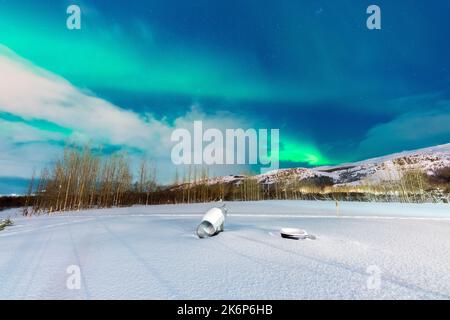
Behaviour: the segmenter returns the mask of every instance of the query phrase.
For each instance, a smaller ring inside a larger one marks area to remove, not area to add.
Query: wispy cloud
[[[448,142],[450,135],[450,101],[441,101],[437,103],[438,108],[427,111],[423,110],[414,111],[400,115],[386,123],[379,124],[370,129],[365,139],[359,144],[358,154],[366,156],[380,155],[399,151],[399,146],[406,150],[429,146]]]
[[[0,47],[0,115],[11,115],[16,118],[12,120],[8,117],[0,118],[0,151],[2,155],[0,159],[0,176],[15,176],[26,177],[30,175],[33,167],[40,168],[56,155],[67,142],[83,143],[89,142],[95,145],[116,146],[125,150],[130,150],[135,157],[145,155],[158,160],[160,166],[165,168],[166,175],[171,175],[170,150],[171,146],[170,135],[175,128],[190,128],[194,120],[203,120],[205,128],[212,127],[221,129],[248,126],[244,119],[227,112],[215,112],[207,115],[197,106],[192,107],[189,112],[169,123],[164,119],[157,119],[150,114],[140,114],[122,108],[96,96],[92,93],[77,88],[63,78],[38,67],[16,55],[6,47]],[[41,120],[50,125],[39,125]]]

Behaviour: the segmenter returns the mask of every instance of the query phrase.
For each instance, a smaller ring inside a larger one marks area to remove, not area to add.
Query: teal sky
[[[237,124],[250,127],[279,128],[281,133],[281,163],[283,167],[324,165],[359,160],[388,153],[450,142],[450,128],[447,121],[450,115],[450,34],[450,1],[438,0],[430,4],[425,1],[376,1],[382,11],[382,30],[366,29],[366,8],[372,2],[351,0],[281,1],[183,1],[55,1],[45,0],[37,2],[2,0],[0,4],[0,44],[31,64],[64,79],[82,92],[99,98],[147,122],[149,118],[168,126],[189,115],[194,105],[205,119],[212,119],[224,113]],[[45,113],[26,114],[0,104],[0,136],[11,141],[1,149],[10,163],[19,148],[36,145],[59,146],[69,139],[98,140],[109,150],[126,149],[136,153],[149,153],[143,145],[124,139],[109,139],[79,123],[61,120]],[[66,9],[69,4],[78,4],[82,11],[82,30],[66,29]],[[34,132],[25,139],[10,138],[22,125]],[[6,168],[0,176],[8,176]]]

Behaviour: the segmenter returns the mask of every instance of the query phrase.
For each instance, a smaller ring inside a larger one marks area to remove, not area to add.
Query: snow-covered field
[[[17,209],[0,212],[0,217],[11,216],[15,225],[0,232],[0,299],[44,299],[48,298],[73,299],[262,299],[425,299],[450,299],[450,204],[406,204],[340,203],[339,218],[333,202],[283,201],[243,202],[228,203],[229,213],[224,232],[215,237],[200,240],[193,234],[202,214],[214,204],[170,205],[84,211],[59,215],[24,218]],[[282,227],[299,227],[316,236],[316,240],[290,240],[281,238],[278,231]],[[72,290],[67,287],[67,268],[72,265],[80,266],[81,288]]]

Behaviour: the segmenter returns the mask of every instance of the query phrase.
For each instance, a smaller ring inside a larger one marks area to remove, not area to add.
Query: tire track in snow
[[[167,280],[163,277],[159,271],[158,271],[152,266],[135,250],[125,240],[112,230],[104,223],[103,219],[97,221],[102,225],[106,231],[122,245],[132,257],[144,267],[150,274],[150,275],[160,283],[168,293],[171,299],[175,299],[181,295],[176,288]]]
[[[259,244],[263,246],[268,246],[272,248],[303,259],[307,259],[315,262],[319,264],[331,266],[336,268],[340,268],[360,275],[367,278],[368,274],[364,270],[346,265],[346,264],[334,261],[329,261],[310,256],[293,251],[288,249],[282,248],[265,241],[252,238],[245,236],[234,234],[235,237],[246,240]],[[441,298],[446,300],[450,299],[450,295],[447,294],[426,289],[413,284],[407,283],[393,275],[389,275],[385,276],[383,273],[383,281],[387,281],[395,285],[414,291],[419,291],[426,295],[437,296]]]
[[[82,285],[87,300],[90,300],[91,297],[83,268],[83,265],[81,261],[80,256],[78,251],[74,240],[72,231],[71,226],[72,223],[70,221],[66,223],[66,224],[68,231],[74,256],[78,266],[79,266],[81,270],[80,274]],[[67,218],[66,216],[66,220],[67,222]]]
[[[34,263],[34,267],[31,269],[34,271],[32,271],[30,279],[28,281],[27,285],[26,285],[22,294],[22,299],[26,299],[28,296],[29,290],[34,280],[37,273],[38,273],[39,267],[41,265],[43,256],[44,256],[48,249],[48,246],[51,241],[53,235],[53,231],[52,229],[49,236],[43,245],[42,249],[39,255],[39,257],[36,263]]]
[[[68,224],[81,223],[87,222],[97,219],[94,217],[90,217],[90,218],[72,221],[70,222],[57,223],[53,224],[48,224],[44,226],[32,227],[28,229],[24,230],[12,231],[7,232],[3,234],[0,234],[0,238],[3,237],[7,237],[24,234],[29,233],[37,232],[62,226],[64,226]],[[60,219],[62,219],[67,220],[67,216],[61,216]]]
[[[241,252],[236,249],[225,244],[224,241],[217,241],[217,243],[227,250],[235,255],[239,256],[250,262],[255,265],[259,266],[266,270],[270,270],[280,275],[281,278],[285,279],[286,277],[282,274],[293,274],[292,273],[292,268],[286,267],[288,266],[282,264],[276,263],[267,259],[257,257]],[[281,282],[277,284],[277,285],[281,291],[290,292],[290,288],[289,287],[290,283],[286,282]],[[306,270],[311,273],[315,273],[318,271],[302,261],[301,260],[301,266],[302,270]],[[280,274],[280,272],[280,271],[284,273]]]
[[[233,213],[228,213],[227,216],[230,217],[257,218],[283,218],[306,219],[345,219],[368,220],[404,220],[427,221],[446,221],[450,222],[450,217],[403,216],[357,215],[319,215],[287,214],[255,214]],[[98,217],[111,218],[118,217],[116,218],[132,217],[155,218],[171,217],[190,218],[195,218],[202,217],[204,214],[162,213],[136,214],[105,214],[99,213],[97,214],[75,215],[71,217],[94,219]],[[57,217],[55,216],[50,219],[62,219],[64,216]],[[57,224],[53,225],[49,225],[48,227],[57,226]],[[83,222],[82,220],[77,222]]]
[[[223,247],[230,252],[242,257],[255,264],[262,265],[260,266],[267,267],[274,271],[279,271],[281,267],[282,270],[283,269],[288,272],[291,272],[292,270],[293,269],[289,268],[282,264],[276,263],[267,259],[256,257],[240,251],[235,248],[228,245],[222,239],[216,242],[221,245]],[[310,269],[308,270],[312,272],[316,271],[305,264],[301,263],[305,268]]]
[[[31,243],[27,241],[29,239],[24,238],[21,242],[17,249],[15,248],[13,256],[9,260],[0,270],[0,275],[9,275],[10,277],[5,279],[2,283],[2,290],[7,288],[9,297],[15,294],[16,289],[22,279],[20,275],[27,274],[26,271],[30,266],[30,261],[34,261],[36,257],[47,244],[49,237],[44,240],[43,241],[44,233],[39,233],[37,237]],[[12,287],[8,287],[8,283],[12,283]]]

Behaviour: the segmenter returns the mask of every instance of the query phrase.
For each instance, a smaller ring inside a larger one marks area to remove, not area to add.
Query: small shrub
[[[13,223],[11,219],[10,218],[6,218],[6,219],[0,221],[0,231],[4,230],[6,227],[14,225],[13,224]]]

